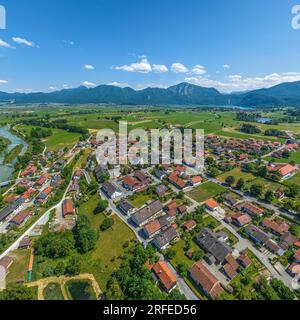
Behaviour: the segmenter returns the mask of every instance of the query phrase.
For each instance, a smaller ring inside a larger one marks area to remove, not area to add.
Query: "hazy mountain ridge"
[[[227,105],[247,107],[255,107],[294,106],[300,106],[300,81],[296,82],[280,84],[270,88],[255,90],[243,93],[222,94],[216,88],[208,88],[186,83],[181,83],[165,89],[159,88],[148,88],[138,91],[128,87],[124,88],[108,85],[101,85],[94,88],[88,88],[81,86],[77,88],[69,89],[47,93],[40,92],[34,93],[10,93],[0,92],[0,102],[31,103],[62,103],[73,104],[96,103],[103,103],[141,105],[159,105],[163,104],[172,105]]]

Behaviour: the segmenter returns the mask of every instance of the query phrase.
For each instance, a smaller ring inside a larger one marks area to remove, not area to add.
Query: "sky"
[[[300,0],[106,0],[0,0],[0,5],[6,8],[6,29],[0,29],[0,91],[13,92],[22,92],[51,91],[83,85],[90,87],[102,84],[110,84],[118,86],[129,86],[138,90],[147,87],[166,87],[182,82],[188,82],[207,87],[214,87],[223,92],[240,91],[272,86],[284,82],[300,80],[300,30],[292,29],[292,18],[297,19],[291,9],[296,5],[300,4]]]

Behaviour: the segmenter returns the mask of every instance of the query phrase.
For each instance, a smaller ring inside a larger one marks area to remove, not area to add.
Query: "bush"
[[[112,218],[105,218],[105,219],[101,225],[100,228],[103,232],[104,231],[110,228],[114,225],[114,219]]]

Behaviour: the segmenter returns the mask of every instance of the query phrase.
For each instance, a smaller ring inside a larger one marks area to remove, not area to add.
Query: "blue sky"
[[[213,86],[222,91],[238,91],[270,86],[282,82],[300,80],[300,30],[294,30],[291,26],[292,15],[291,10],[294,5],[300,4],[299,0],[122,0],[0,0],[0,4],[6,7],[7,30],[0,30],[0,91],[47,91],[78,86],[82,84],[89,86],[104,84],[127,85],[139,89],[149,86],[165,87],[184,81],[206,86]]]

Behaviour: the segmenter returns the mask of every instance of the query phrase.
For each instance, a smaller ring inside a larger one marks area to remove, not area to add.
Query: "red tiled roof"
[[[74,210],[75,210],[73,203],[74,202],[70,199],[66,199],[65,201],[64,199],[63,206],[63,213],[64,217],[66,215],[70,215],[74,214]]]
[[[215,200],[211,198],[211,199],[206,200],[204,203],[206,206],[212,209],[217,209],[215,208],[219,207],[219,205]]]
[[[300,261],[300,249],[298,249],[294,255],[294,259]]]
[[[171,271],[165,262],[161,261],[159,261],[153,266],[153,270],[156,275],[160,280],[163,285],[166,289],[168,291],[172,289],[176,284],[177,280],[176,277]]]
[[[151,235],[155,233],[161,229],[161,226],[158,220],[155,220],[151,222],[146,225],[145,228],[147,231],[149,235]]]
[[[272,230],[281,235],[288,231],[290,227],[289,225],[283,222],[276,222],[268,218],[265,218],[262,223],[264,227],[268,228]]]
[[[199,262],[196,262],[192,267],[190,270],[190,274],[193,279],[214,299],[220,294],[224,291],[223,290],[218,280],[204,265]]]
[[[194,220],[188,220],[190,221],[186,221],[183,225],[183,227],[182,225],[183,229],[187,230],[191,230],[195,227],[196,227],[197,224],[196,223]]]

